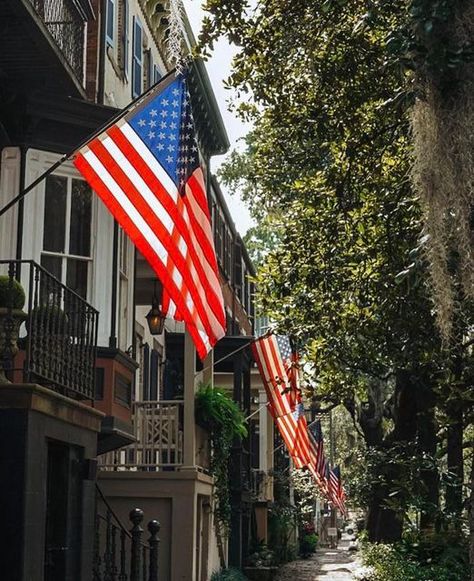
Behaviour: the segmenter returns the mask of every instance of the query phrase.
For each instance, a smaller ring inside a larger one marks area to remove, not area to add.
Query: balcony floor
[[[61,52],[50,36],[45,25],[29,4],[28,0],[1,0],[0,5],[0,85],[12,87],[18,92],[36,90],[54,90],[58,94],[85,97],[85,91]]]

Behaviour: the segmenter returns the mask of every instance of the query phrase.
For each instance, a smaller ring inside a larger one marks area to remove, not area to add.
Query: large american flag
[[[252,350],[267,394],[269,409],[271,414],[296,467],[301,468],[307,465],[310,460],[309,456],[307,426],[298,386],[297,360],[294,354],[288,337],[269,334],[255,340],[252,344]]]
[[[222,292],[219,280],[203,170],[201,164],[186,77],[173,75],[164,78],[146,98],[79,151],[74,160],[75,165],[99,196],[154,270],[163,285],[164,292],[163,309],[167,316],[184,322],[194,341],[201,360],[225,333],[225,315]]]

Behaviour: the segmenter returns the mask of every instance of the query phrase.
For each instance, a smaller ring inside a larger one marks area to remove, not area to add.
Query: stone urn
[[[27,318],[27,314],[20,309],[9,309],[5,307],[0,307],[0,384],[10,383],[5,374],[5,370],[4,366],[6,361],[12,361],[19,349],[17,344],[20,328],[22,324]]]
[[[12,360],[18,352],[18,347],[17,343],[21,324],[27,319],[27,315],[22,309],[25,303],[25,295],[24,290],[20,283],[14,278],[12,266],[10,266],[11,273],[7,276],[1,275],[0,278],[0,384],[10,383],[5,374],[5,363]]]

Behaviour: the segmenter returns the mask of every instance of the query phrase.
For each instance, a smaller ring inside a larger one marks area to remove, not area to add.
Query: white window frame
[[[87,276],[87,290],[85,300],[89,301],[91,293],[92,264],[93,262],[93,235],[94,213],[94,202],[95,194],[91,188],[91,209],[90,232],[90,239],[89,256],[77,255],[69,253],[70,239],[71,214],[72,194],[72,181],[75,180],[85,182],[78,174],[73,175],[69,172],[58,170],[51,175],[61,177],[66,179],[66,212],[64,228],[65,234],[65,239],[64,243],[65,249],[65,253],[43,250],[44,239],[44,208],[46,200],[46,179],[44,184],[43,199],[43,211],[41,214],[41,220],[43,229],[41,239],[40,264],[42,256],[47,256],[61,259],[62,263],[61,268],[61,282],[67,287],[67,261],[70,259],[88,263]]]
[[[118,274],[119,278],[118,287],[118,303],[119,311],[118,322],[119,330],[118,328],[119,348],[125,351],[129,348],[132,342],[131,331],[133,324],[133,307],[132,303],[133,299],[133,287],[132,283],[133,269],[133,258],[134,248],[124,231],[120,227],[119,232]]]

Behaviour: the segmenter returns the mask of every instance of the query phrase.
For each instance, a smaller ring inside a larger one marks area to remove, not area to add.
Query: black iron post
[[[149,563],[149,581],[158,581],[158,553],[160,538],[159,540],[158,534],[160,530],[160,524],[157,520],[153,520],[149,522],[147,527],[150,534],[149,541],[150,552]]]
[[[132,541],[131,552],[130,575],[130,581],[139,581],[141,569],[141,538],[143,531],[140,525],[145,515],[141,509],[135,508],[129,513],[129,518],[133,525],[131,532]]]

